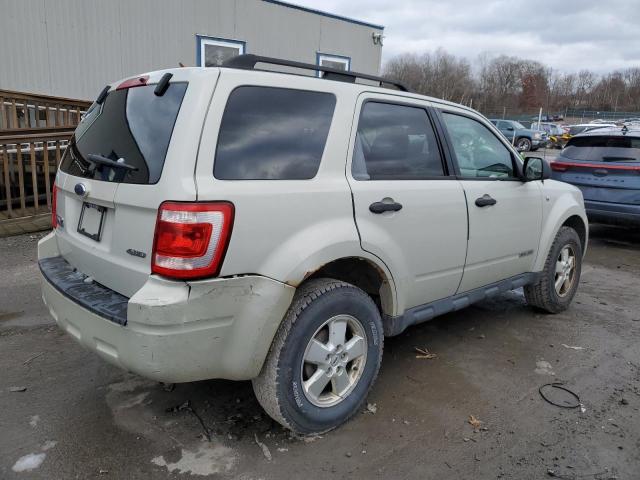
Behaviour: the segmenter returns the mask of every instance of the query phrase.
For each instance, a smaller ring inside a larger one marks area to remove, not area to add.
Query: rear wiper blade
[[[116,161],[104,156],[96,154],[88,154],[87,159],[91,162],[95,164],[104,165],[114,168],[118,168],[130,171],[138,171],[138,168],[132,165],[125,163],[123,158]]]

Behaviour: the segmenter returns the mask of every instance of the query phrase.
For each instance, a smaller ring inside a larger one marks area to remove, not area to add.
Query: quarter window
[[[510,151],[487,127],[475,120],[464,116],[448,113],[442,113],[449,134],[460,170],[463,177],[482,178],[515,178],[513,159]]]
[[[334,95],[327,93],[268,87],[247,86],[237,88],[230,96],[222,118],[214,167],[214,176],[219,179],[232,180],[288,180],[313,178],[317,173],[324,150],[336,102]]]
[[[352,164],[352,176],[358,180],[384,180],[425,179],[444,175],[443,165],[435,134],[426,111],[421,108],[374,102],[366,102],[360,116]]]

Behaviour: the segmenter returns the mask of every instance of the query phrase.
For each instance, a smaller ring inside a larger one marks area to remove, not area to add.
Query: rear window
[[[140,184],[154,184],[160,179],[168,147],[176,119],[187,88],[187,82],[170,83],[164,95],[158,97],[154,93],[155,85],[151,85],[112,91],[106,98],[102,105],[93,104],[77,128],[62,159],[61,170],[71,175],[105,181]],[[91,154],[115,161],[119,161],[136,168],[138,170],[126,170],[92,162],[87,156]]]
[[[584,137],[575,137],[569,140],[566,146],[562,152],[562,156],[574,160],[615,162],[636,162],[640,161],[640,137],[616,136],[586,136]]]
[[[268,87],[247,86],[236,88],[229,97],[221,123],[214,167],[214,178],[226,180],[278,180],[311,179],[317,174],[325,146],[336,102],[334,95],[327,93]]]
[[[422,108],[369,101],[365,103],[360,116],[352,165],[353,177],[359,180],[399,180],[425,179],[444,176],[443,165],[433,128],[426,111]]]

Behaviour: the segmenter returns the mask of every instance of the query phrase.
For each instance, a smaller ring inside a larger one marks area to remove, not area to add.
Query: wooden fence
[[[60,97],[24,93],[0,89],[0,131],[4,130],[29,129],[44,127],[74,127],[78,124],[82,114],[90,106],[91,102]]]
[[[52,186],[55,179],[57,166],[73,130],[62,130],[18,135],[14,134],[4,135],[0,132],[0,158],[2,173],[0,180],[0,221],[4,219],[30,216],[50,211]]]
[[[86,101],[9,91],[0,89],[0,223],[5,220],[44,214],[50,211],[52,187],[61,156],[78,122],[91,103]]]

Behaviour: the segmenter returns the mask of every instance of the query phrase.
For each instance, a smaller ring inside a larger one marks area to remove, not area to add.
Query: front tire
[[[528,304],[549,313],[560,313],[568,308],[577,290],[581,273],[582,255],[582,248],[579,236],[575,230],[569,227],[563,226],[558,232],[550,250],[540,277],[535,284],[524,287],[524,293]]]
[[[299,288],[274,340],[260,375],[253,382],[253,388],[259,402],[267,413],[285,427],[299,434],[321,433],[335,428],[349,419],[362,407],[378,373],[383,351],[382,319],[375,303],[365,292],[350,284],[332,279],[314,279]]]

